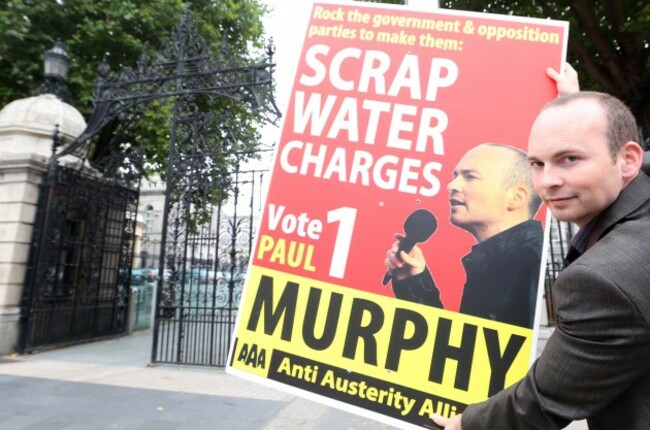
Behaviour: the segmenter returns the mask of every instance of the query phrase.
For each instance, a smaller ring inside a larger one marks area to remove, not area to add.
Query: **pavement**
[[[0,430],[95,430],[110,429],[133,430],[248,430],[252,429],[269,430],[303,429],[308,430],[358,430],[371,429],[394,430],[394,427],[242,379],[225,373],[224,369],[193,366],[167,365],[150,365],[152,333],[144,329],[128,336],[26,355],[0,356]],[[538,351],[542,349],[551,329],[542,327]],[[573,430],[587,430],[586,422],[576,422],[566,428]]]

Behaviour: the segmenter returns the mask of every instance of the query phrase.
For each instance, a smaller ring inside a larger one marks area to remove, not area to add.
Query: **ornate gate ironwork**
[[[105,180],[75,168],[59,166],[41,186],[31,250],[22,302],[20,349],[23,353],[46,347],[123,334],[126,330],[129,293],[123,276],[131,269],[134,227],[139,193],[123,183]]]
[[[268,91],[260,91],[260,85],[271,83],[273,64],[268,64],[263,68],[251,68],[244,76],[240,67],[225,68],[223,72],[227,92],[208,93],[198,101],[195,94],[183,94],[175,101],[166,180],[166,190],[160,246],[159,269],[163,275],[158,279],[152,355],[151,362],[224,366],[253,237],[253,199],[264,171],[240,171],[245,161],[260,155],[259,145],[240,141],[234,132],[223,125],[231,123],[232,116],[229,112],[220,117],[212,111],[200,111],[198,105],[219,103],[225,97],[244,98],[277,118],[279,114]],[[178,28],[186,34],[176,39],[182,42],[173,52],[186,57],[174,60],[183,65],[191,58],[190,69],[205,70],[213,60],[206,49],[204,42],[190,26]],[[175,84],[180,89],[188,87],[211,88],[214,84],[212,75],[204,74],[189,79],[180,75]],[[244,207],[248,213],[242,215],[240,205],[243,195],[250,200]],[[271,59],[273,51],[270,47],[266,52]],[[253,87],[248,86],[251,75]]]
[[[157,286],[152,361],[223,366],[237,301],[237,293],[248,258],[252,236],[252,203],[246,216],[237,214],[238,200],[244,188],[259,186],[262,172],[239,171],[245,161],[259,156],[259,142],[247,140],[247,124],[238,124],[237,111],[253,111],[260,120],[275,120],[280,116],[272,96],[273,49],[270,44],[266,52],[267,60],[252,64],[242,57],[223,55],[215,58],[187,12],[162,49],[152,59],[143,53],[135,69],[127,68],[113,74],[103,62],[94,90],[95,106],[86,128],[75,141],[51,157],[47,179],[42,187],[21,316],[21,350],[26,351],[44,346],[125,333],[138,193],[133,179],[143,171],[143,156],[124,141],[121,133],[136,122],[148,104],[154,100],[169,98],[174,101],[167,165],[165,206],[159,267],[161,275]],[[84,161],[93,142],[107,128],[113,129],[118,127],[104,145],[108,152],[93,163],[92,169],[69,169],[58,165],[66,155],[75,155]],[[225,204],[230,198],[234,212],[228,212]],[[211,343],[203,342],[210,332]],[[220,117],[214,112],[228,112]],[[191,343],[201,344],[197,350]]]
[[[225,366],[229,346],[250,254],[256,220],[251,210],[254,206],[254,196],[262,181],[264,171],[236,172],[232,184],[224,183],[217,185],[225,193],[224,185],[231,189],[231,201],[196,209],[189,202],[189,194],[201,188],[190,184],[197,179],[196,172],[179,170],[176,175],[188,178],[185,189],[172,188],[169,192],[182,194],[182,199],[169,198],[165,251],[160,264],[166,274],[160,282],[157,316],[155,323],[152,362],[220,366]],[[202,157],[194,157],[199,164]]]

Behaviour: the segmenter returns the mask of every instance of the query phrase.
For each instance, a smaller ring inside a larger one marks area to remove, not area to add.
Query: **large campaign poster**
[[[484,167],[476,168],[467,161],[477,146],[518,148],[525,151],[529,129],[540,108],[557,95],[554,84],[544,73],[549,66],[559,70],[565,58],[568,25],[563,22],[439,9],[434,11],[370,3],[315,1],[311,7],[302,48],[274,160],[273,170],[237,320],[227,371],[250,379],[405,428],[436,428],[429,418],[434,412],[450,417],[519,380],[526,372],[535,353],[534,313],[541,294],[543,257],[539,248],[533,269],[519,263],[521,236],[507,236],[496,248],[511,255],[514,262],[506,267],[483,259],[484,273],[469,273],[469,254],[486,239],[479,227],[463,225],[460,214],[497,201],[497,195],[481,194],[479,185],[500,178],[505,167],[491,154],[472,157]],[[384,259],[397,237],[408,251],[418,248],[426,261],[426,281],[411,287],[419,299],[399,298]],[[469,311],[468,285],[497,284],[497,290],[473,291],[474,306],[495,302],[508,311],[531,310],[530,322],[524,324],[501,318],[498,313]],[[513,291],[527,288],[521,274],[533,278],[533,292],[520,305],[502,301],[498,283],[516,282]],[[546,210],[534,208],[530,223],[545,224]],[[457,190],[452,180],[463,180],[465,190]]]

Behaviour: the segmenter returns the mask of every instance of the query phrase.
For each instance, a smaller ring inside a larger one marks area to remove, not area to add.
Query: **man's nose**
[[[537,183],[539,188],[544,189],[548,189],[560,186],[563,182],[562,177],[556,169],[551,166],[545,166],[538,171],[534,173],[534,182]]]
[[[458,176],[454,178],[447,184],[447,188],[448,192],[455,191],[459,191],[460,187],[459,180],[459,176]]]

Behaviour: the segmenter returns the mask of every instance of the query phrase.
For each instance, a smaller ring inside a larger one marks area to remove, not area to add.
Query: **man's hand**
[[[434,422],[440,426],[442,426],[444,430],[462,430],[461,423],[461,415],[457,415],[452,418],[445,418],[435,413],[432,418]]]
[[[565,62],[563,69],[562,74],[549,67],[546,72],[549,77],[555,81],[559,96],[569,95],[580,91],[578,76],[574,68],[569,64]]]
[[[417,245],[413,247],[409,253],[401,251],[399,257],[398,254],[400,241],[404,239],[405,235],[397,233],[393,236],[396,240],[388,251],[385,261],[385,266],[392,274],[394,278],[399,280],[414,276],[424,272],[426,266],[426,262],[423,254],[421,250]]]

